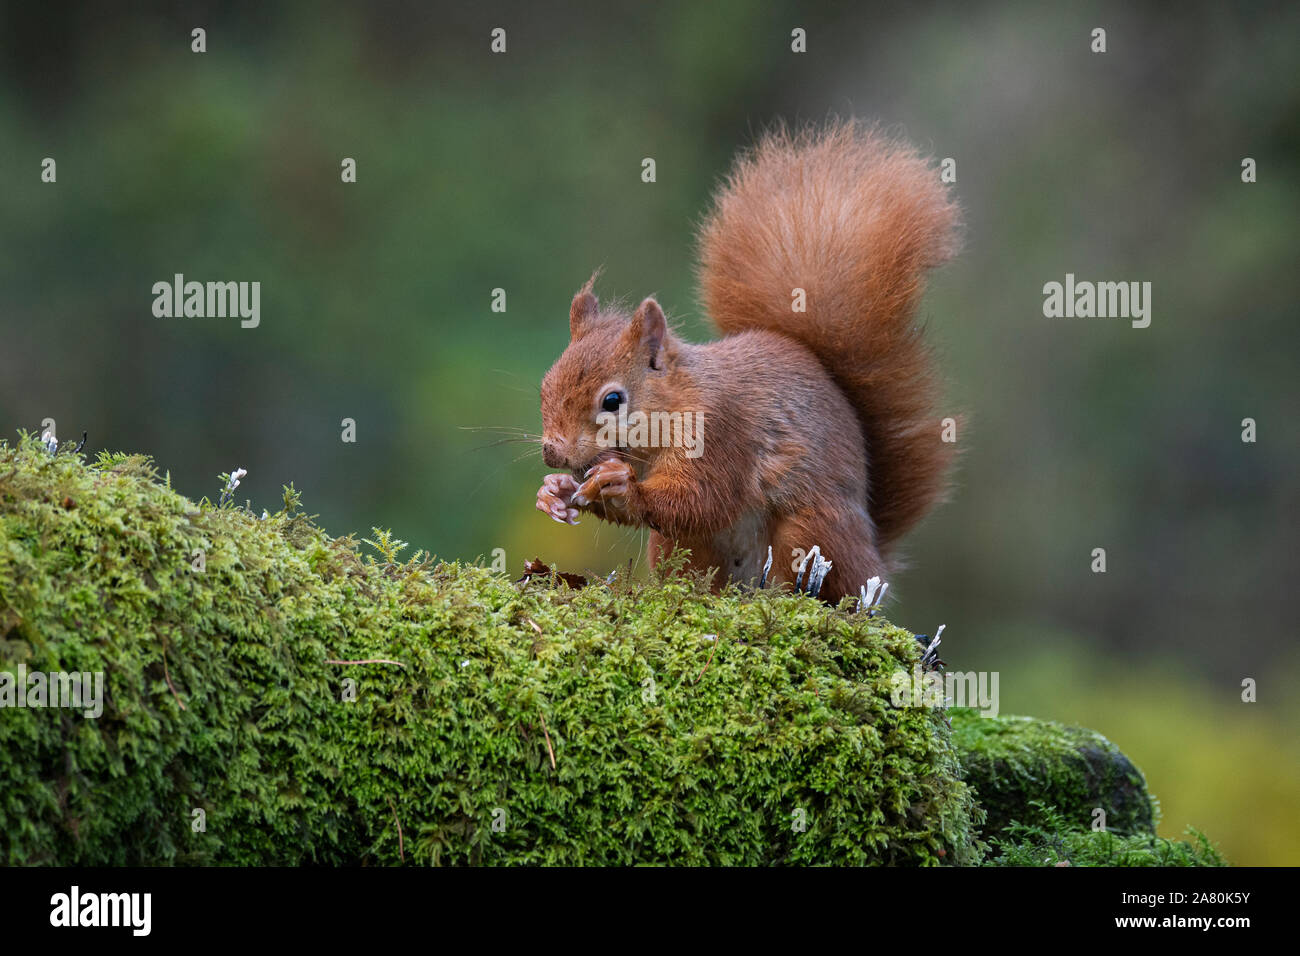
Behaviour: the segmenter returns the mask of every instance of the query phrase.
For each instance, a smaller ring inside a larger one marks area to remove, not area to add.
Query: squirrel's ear
[[[570,312],[570,325],[571,339],[577,340],[582,333],[584,325],[598,314],[598,302],[591,290],[590,282],[577,293],[572,302]]]
[[[654,298],[646,298],[638,308],[633,317],[628,333],[634,340],[638,340],[648,355],[648,364],[650,368],[659,369],[658,356],[666,331],[666,320],[662,309]]]

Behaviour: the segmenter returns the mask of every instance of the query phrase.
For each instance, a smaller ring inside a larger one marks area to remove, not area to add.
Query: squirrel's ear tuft
[[[665,315],[656,300],[651,297],[644,299],[633,317],[628,333],[633,339],[638,341],[647,354],[649,368],[660,369],[658,355],[667,331]]]
[[[575,296],[572,302],[570,312],[570,325],[571,339],[576,340],[582,333],[584,325],[598,314],[598,302],[591,290],[591,282],[587,283]]]

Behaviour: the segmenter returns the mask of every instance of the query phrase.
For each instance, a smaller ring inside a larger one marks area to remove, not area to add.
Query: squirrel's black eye
[[[602,410],[613,413],[618,411],[619,407],[625,403],[626,399],[624,394],[621,391],[613,390],[606,394],[602,402]]]

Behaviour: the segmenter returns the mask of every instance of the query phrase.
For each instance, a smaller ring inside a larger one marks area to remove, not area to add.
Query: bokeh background
[[[240,494],[273,511],[290,481],[336,535],[381,526],[442,557],[473,560],[503,547],[512,573],[531,556],[602,574],[640,554],[642,535],[595,523],[561,528],[533,510],[541,457],[508,433],[539,430],[538,381],[566,342],[569,297],[598,265],[603,297],[657,295],[688,338],[710,336],[693,281],[693,228],[734,152],[775,119],[873,118],[957,164],[957,192],[966,210],[965,254],[933,277],[924,308],[948,381],[950,407],[969,416],[956,496],[910,539],[911,568],[894,582],[891,617],[920,632],[944,623],[949,667],[1000,671],[1001,709],[1092,725],[1114,739],[1140,764],[1163,803],[1166,836],[1196,824],[1237,864],[1295,864],[1300,856],[1297,609],[1297,214],[1300,210],[1300,9],[1294,4],[799,4],[766,2],[546,5],[525,2],[460,5],[390,1],[363,4],[3,4],[0,19],[0,425],[9,439],[53,416],[64,440],[89,431],[89,448],[148,452],[190,497],[216,496],[219,472],[248,468]],[[1121,320],[1043,318],[1041,286],[1070,272],[1082,279],[1152,281],[1153,322],[1142,331]],[[247,331],[234,319],[154,319],[151,285],[180,271],[189,279],[262,282],[262,325]],[[489,53],[492,28],[507,29],[507,54]],[[1092,548],[1107,548],[1108,573],[1090,572]],[[1106,28],[1108,52],[1090,52],[1090,30]],[[807,30],[808,53],[790,52],[792,28]],[[342,158],[357,159],[358,182],[340,182]],[[192,28],[207,29],[207,53],[190,52]],[[657,159],[658,182],[640,182],[644,156]],[[1241,703],[1242,679],[1258,681],[1258,703]],[[1258,183],[1241,183],[1241,160],[1257,160]],[[340,442],[342,418],[357,420],[357,443]],[[45,156],[57,159],[57,184],[38,177]],[[1258,442],[1240,441],[1244,417],[1258,422]],[[507,290],[507,312],[489,310],[496,287]]]

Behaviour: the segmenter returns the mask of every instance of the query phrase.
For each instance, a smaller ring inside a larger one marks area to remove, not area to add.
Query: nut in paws
[[[585,507],[596,501],[618,508],[623,507],[636,477],[634,470],[624,461],[616,459],[600,461],[585,473],[585,480],[572,499],[572,503],[580,507]]]

